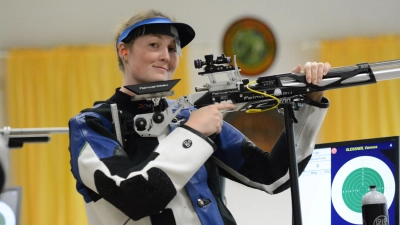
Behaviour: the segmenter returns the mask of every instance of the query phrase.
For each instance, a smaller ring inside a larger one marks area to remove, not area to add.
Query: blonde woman
[[[84,110],[69,121],[70,135],[71,170],[77,181],[77,189],[85,200],[89,225],[130,225],[136,224],[167,225],[174,224],[189,225],[206,224],[211,225],[236,224],[233,217],[221,199],[218,179],[220,175],[250,187],[259,189],[270,194],[281,192],[289,187],[288,176],[288,153],[283,132],[271,153],[267,153],[257,147],[241,133],[223,120],[220,111],[235,109],[235,104],[219,104],[207,106],[196,110],[183,109],[161,137],[141,137],[133,128],[134,124],[132,120],[135,115],[154,112],[154,102],[145,100],[131,101],[131,97],[136,95],[124,86],[171,80],[177,67],[182,48],[191,42],[195,36],[193,28],[187,24],[175,22],[160,12],[151,10],[134,16],[123,25],[116,38],[116,50],[120,68],[124,75],[122,84],[108,100],[95,103],[93,107]],[[315,138],[324,118],[329,103],[322,93],[314,93],[307,96],[315,101],[305,106],[296,114],[299,123],[295,124],[298,164],[306,165],[312,153]],[[298,66],[292,71],[297,72],[304,69],[309,82],[319,82],[330,66],[326,63],[308,63],[304,67]],[[124,143],[119,143],[113,128],[110,104],[117,104],[124,129],[122,132]],[[208,137],[213,134],[218,134],[213,140]],[[216,159],[210,161],[211,156]]]

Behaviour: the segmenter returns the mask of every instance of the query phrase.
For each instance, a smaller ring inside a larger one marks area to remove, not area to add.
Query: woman
[[[116,47],[120,68],[124,75],[122,85],[108,101],[95,103],[93,108],[86,109],[69,121],[71,162],[72,172],[77,181],[77,190],[83,195],[86,205],[89,224],[161,224],[165,225],[174,224],[192,225],[197,224],[236,224],[232,216],[221,200],[218,178],[221,175],[248,186],[259,189],[271,194],[277,193],[288,188],[288,153],[283,132],[270,154],[261,150],[234,128],[223,121],[220,111],[234,109],[235,105],[226,103],[207,106],[194,111],[187,109],[182,110],[165,133],[159,137],[142,137],[134,132],[133,116],[153,112],[154,102],[145,100],[131,101],[131,97],[136,95],[124,86],[170,80],[178,64],[181,51],[195,36],[194,30],[187,24],[173,22],[168,17],[157,11],[150,11],[134,16],[123,25],[116,39]],[[298,168],[304,168],[308,161],[312,152],[316,135],[323,120],[329,103],[322,93],[312,93],[307,96],[314,101],[310,104],[305,106],[295,115],[299,122],[295,126]],[[328,63],[306,63],[304,68],[308,82],[318,83],[331,67]],[[120,113],[123,143],[118,142],[113,125],[110,104],[116,104]],[[303,68],[299,65],[292,71],[299,72]],[[218,134],[213,141],[207,136]]]

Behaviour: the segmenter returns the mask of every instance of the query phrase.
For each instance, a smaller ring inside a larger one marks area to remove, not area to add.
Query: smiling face
[[[179,62],[179,58],[176,49],[175,38],[167,35],[155,34],[149,34],[138,37],[134,42],[131,48],[127,52],[126,58],[124,62],[125,71],[124,72],[124,80],[123,85],[129,85],[147,83],[149,82],[171,80]]]

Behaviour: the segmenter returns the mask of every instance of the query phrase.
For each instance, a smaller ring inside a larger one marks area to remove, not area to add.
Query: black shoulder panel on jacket
[[[116,136],[109,132],[103,125],[102,121],[98,118],[91,116],[85,116],[85,121],[88,126],[95,132],[102,136],[112,139],[117,142],[118,142]]]
[[[107,120],[112,121],[112,119],[111,108],[109,104],[103,104],[95,108],[88,108],[81,111],[82,113],[85,112],[94,112],[99,114],[106,118]]]

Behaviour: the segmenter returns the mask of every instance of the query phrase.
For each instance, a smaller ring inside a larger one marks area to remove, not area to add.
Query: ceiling
[[[200,1],[178,0],[163,1],[157,0],[136,1],[118,0],[70,0],[66,1],[44,0],[20,0],[12,1],[0,0],[0,51],[6,51],[12,48],[21,47],[49,47],[59,45],[78,45],[90,43],[112,43],[116,25],[123,19],[130,17],[132,13],[146,9],[155,8],[174,16],[179,20],[187,22],[195,28],[197,36],[193,43],[198,45],[219,40],[229,22],[241,16],[252,16],[260,18],[272,26],[281,41],[294,41],[327,38],[339,38],[348,36],[385,34],[390,33],[400,34],[399,14],[400,0],[385,0],[381,1],[369,0],[336,1],[318,0],[288,1],[266,0],[222,0],[216,1],[206,0]]]

